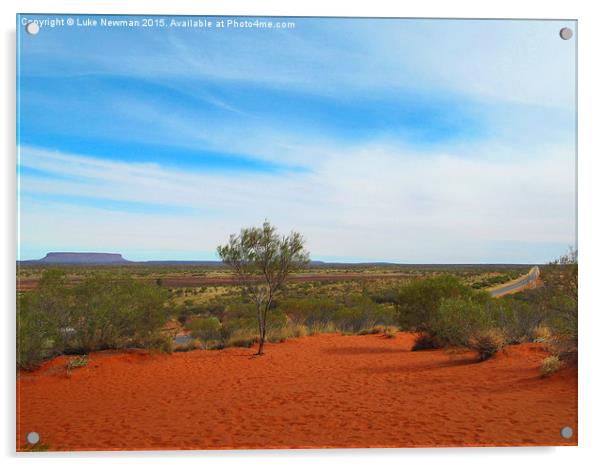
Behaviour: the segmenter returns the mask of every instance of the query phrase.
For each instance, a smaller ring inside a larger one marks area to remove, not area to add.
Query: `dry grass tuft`
[[[495,355],[496,353],[506,345],[506,340],[504,334],[498,329],[489,329],[477,332],[474,336],[470,338],[468,347],[479,354],[479,360],[483,361],[488,359]]]
[[[435,349],[440,348],[441,346],[437,339],[427,333],[420,333],[416,338],[412,347],[411,351],[417,351]]]
[[[548,377],[559,370],[564,367],[564,363],[562,362],[558,356],[554,355],[543,359],[540,367],[540,371],[541,377]]]
[[[533,342],[544,343],[550,341],[552,334],[549,328],[545,326],[537,326],[532,332],[531,337]]]

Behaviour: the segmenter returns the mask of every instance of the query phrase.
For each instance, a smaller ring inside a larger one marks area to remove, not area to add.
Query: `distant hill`
[[[123,258],[121,254],[115,253],[80,252],[48,252],[45,257],[35,262],[50,264],[126,264],[131,262]]]

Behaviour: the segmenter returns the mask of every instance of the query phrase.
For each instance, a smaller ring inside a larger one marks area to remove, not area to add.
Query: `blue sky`
[[[559,28],[576,25],[560,21],[488,21],[394,20],[295,18],[293,30],[230,29],[42,27],[39,34],[31,37],[18,28],[19,259],[39,258],[49,251],[92,251],[119,252],[129,259],[215,259],[215,247],[242,226],[255,225],[267,217],[284,232],[293,229],[303,232],[313,258],[344,261],[447,262],[546,262],[575,244],[575,41],[560,41]],[[40,21],[47,16],[26,16]]]

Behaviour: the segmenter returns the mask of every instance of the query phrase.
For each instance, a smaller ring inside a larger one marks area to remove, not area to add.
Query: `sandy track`
[[[267,355],[253,358],[251,349],[229,349],[221,351],[196,351],[167,355],[139,353],[92,353],[88,366],[74,370],[70,378],[65,375],[63,358],[57,358],[33,373],[21,373],[17,384],[18,402],[17,445],[23,445],[26,432],[36,430],[51,449],[80,450],[242,448],[391,447],[515,444],[534,445],[576,444],[576,438],[562,441],[558,430],[567,424],[577,431],[577,381],[575,369],[566,369],[545,380],[539,377],[538,366],[545,353],[537,343],[511,347],[490,361],[475,363],[472,353],[449,354],[441,350],[411,353],[412,335],[400,333],[394,340],[377,336],[350,336],[328,335],[305,337],[267,346]]]

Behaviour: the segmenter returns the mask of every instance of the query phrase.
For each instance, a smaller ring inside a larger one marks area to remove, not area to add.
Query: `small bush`
[[[283,342],[290,338],[302,337],[307,335],[307,329],[304,325],[296,324],[290,324],[281,328],[271,329],[268,331],[266,337],[268,342]]]
[[[287,328],[291,337],[302,337],[306,336],[308,332],[306,327],[303,325],[298,325],[292,324],[294,325],[289,325]]]
[[[577,363],[578,347],[578,274],[577,251],[570,249],[568,253],[552,263],[541,268],[541,277],[544,283],[539,301],[541,306],[549,311],[549,318],[545,321],[553,335],[548,342],[554,354],[558,355],[561,362],[572,365]]]
[[[501,298],[491,305],[493,316],[496,326],[503,330],[507,340],[508,344],[518,344],[527,341],[533,341],[535,331],[541,324],[545,315],[540,308],[529,303],[520,301],[513,298]]]
[[[550,330],[548,327],[544,326],[538,326],[533,330],[532,334],[532,338],[533,342],[539,343],[543,343],[547,342],[551,339],[552,335]]]
[[[17,368],[25,370],[34,370],[44,359],[50,355],[56,333],[56,325],[48,319],[46,315],[40,310],[34,294],[21,297],[17,304],[17,349],[16,353],[17,361]]]
[[[298,324],[305,325],[310,328],[319,326],[333,320],[337,314],[344,306],[329,299],[289,299],[281,302],[278,306],[286,315],[293,324]]]
[[[180,344],[176,344],[173,349],[174,352],[186,352],[203,348],[203,345],[201,341],[197,339],[192,339],[184,343]]]
[[[310,326],[308,330],[309,335],[315,335],[325,333],[337,333],[341,331],[333,322],[329,322],[325,323],[315,323]]]
[[[550,352],[558,357],[561,362],[568,365],[576,365],[578,358],[578,351],[572,339],[568,339],[563,335],[553,334],[546,343]]]
[[[266,332],[266,341],[271,343],[284,342],[290,336],[286,328],[282,328],[280,329],[271,329]]]
[[[257,330],[253,329],[247,329],[241,328],[233,331],[224,341],[224,347],[243,347],[250,348],[254,343],[258,342],[259,338],[257,334]]]
[[[258,341],[258,337],[251,337],[235,336],[231,336],[226,343],[226,346],[231,347],[240,347],[249,348]]]
[[[489,329],[485,330],[479,331],[469,339],[468,347],[478,353],[480,362],[489,359],[505,346],[506,342],[503,332],[498,329]]]
[[[506,344],[506,337],[503,330],[497,326],[496,318],[498,310],[498,304],[493,298],[481,296],[468,297],[443,300],[437,312],[432,321],[435,334],[437,338],[444,346],[468,348],[477,352],[481,361],[488,359]]]
[[[443,300],[450,299],[459,299],[474,296],[482,296],[479,293],[462,284],[457,277],[450,275],[443,275],[415,281],[400,289],[395,304],[398,312],[400,329],[433,334],[433,321]]]
[[[417,351],[435,349],[441,348],[441,342],[434,337],[427,333],[422,333],[417,336],[411,349],[411,351]]]
[[[70,323],[69,327],[73,328],[73,339],[68,343],[71,351],[85,353],[99,349],[120,348],[134,346],[165,350],[167,346],[159,341],[164,337],[157,335],[166,322],[168,316],[165,307],[167,293],[165,289],[136,281],[130,277],[116,277],[105,274],[93,274],[71,290],[70,315]],[[144,346],[148,344],[156,346]]]
[[[199,340],[207,347],[212,345],[212,343],[219,342],[222,340],[222,326],[218,318],[211,316],[213,317],[197,318],[193,319],[188,325],[187,328],[191,331],[191,335],[196,339]]]
[[[386,327],[379,325],[373,327],[360,330],[357,335],[372,335],[384,333]]]
[[[139,342],[140,347],[154,351],[169,353],[173,352],[174,346],[173,339],[166,335],[158,334],[150,336],[146,339]]]
[[[455,346],[470,347],[470,340],[480,332],[493,327],[493,322],[491,310],[491,301],[483,302],[469,298],[454,298],[442,300],[439,308],[431,320],[433,331],[432,335],[436,335],[438,340],[445,346]]]
[[[392,326],[386,326],[383,331],[382,334],[384,337],[390,339],[395,338],[396,335],[398,330],[396,327]]]
[[[296,325],[303,325],[308,328],[311,334],[319,333],[338,332],[346,334],[369,334],[374,327],[394,324],[396,320],[396,314],[392,306],[377,304],[365,296],[359,295],[346,295],[338,301],[331,298],[317,299],[290,299],[279,302],[277,306],[288,317],[289,321]],[[378,333],[375,329],[374,333]]]
[[[542,362],[540,368],[540,373],[542,377],[547,377],[551,375],[561,369],[565,365],[558,356],[553,355],[545,358]]]
[[[232,336],[238,332],[241,332],[254,335],[258,335],[257,315],[257,311],[254,304],[232,303],[226,309],[222,323],[222,335],[224,340],[228,340]],[[267,319],[266,326],[266,331],[273,331],[277,329],[281,329],[286,325],[287,321],[286,317],[280,309],[271,309]]]
[[[83,355],[81,356],[77,356],[69,358],[69,359],[66,366],[68,370],[70,370],[86,366],[88,364],[88,360],[87,355]]]

